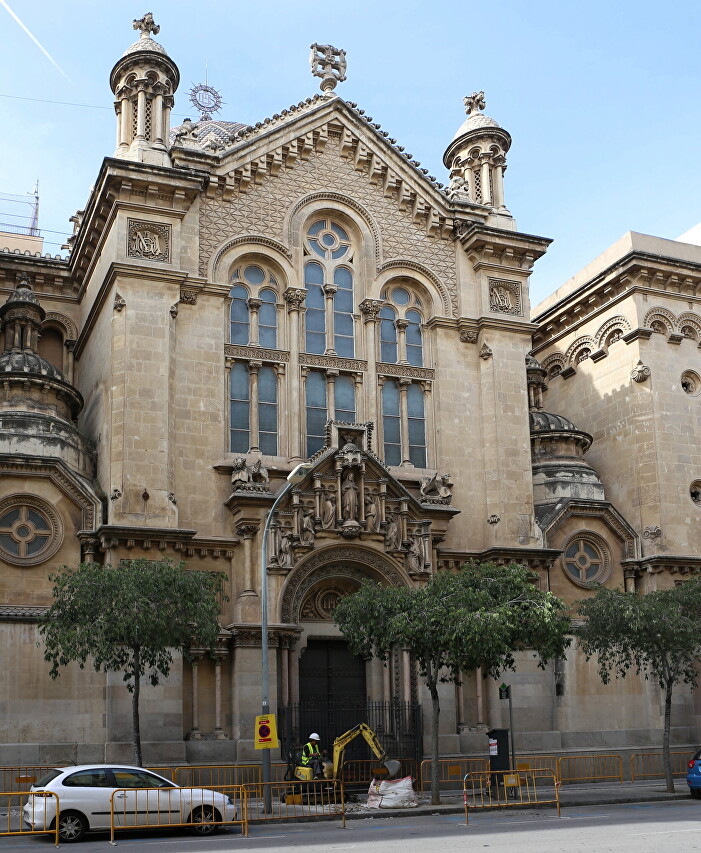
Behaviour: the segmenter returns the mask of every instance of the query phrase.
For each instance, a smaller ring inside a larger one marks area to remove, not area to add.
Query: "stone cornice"
[[[634,570],[636,574],[648,573],[652,574],[663,572],[685,574],[693,573],[701,571],[701,557],[689,555],[673,555],[657,554],[634,560],[626,560],[621,562],[622,568]]]
[[[468,562],[484,562],[491,561],[499,563],[509,562],[526,563],[529,567],[549,569],[562,552],[560,549],[542,548],[538,549],[494,546],[480,551],[456,551],[448,549],[438,549],[438,560],[439,568],[443,570],[458,569]]]
[[[28,605],[0,604],[0,622],[18,622],[35,623],[40,621],[44,616],[48,610],[48,606]]]
[[[491,270],[501,275],[513,274],[521,279],[528,276],[536,260],[543,255],[552,241],[551,239],[509,230],[496,228],[479,222],[462,221],[457,224],[455,230],[455,237],[469,256],[475,269]]]
[[[233,555],[233,550],[239,542],[238,537],[222,538],[196,537],[196,530],[169,528],[150,528],[122,525],[101,525],[93,535],[99,539],[102,550],[113,549],[131,549],[135,547],[145,550],[155,549],[161,552],[171,550],[179,553],[183,559],[194,557],[229,558]]]

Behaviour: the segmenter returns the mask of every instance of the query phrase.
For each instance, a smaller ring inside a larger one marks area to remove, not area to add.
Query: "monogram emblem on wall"
[[[521,287],[520,283],[502,280],[489,279],[489,293],[490,311],[497,313],[501,313],[522,316]]]
[[[128,219],[128,235],[127,256],[159,262],[170,262],[171,227],[169,226]]]

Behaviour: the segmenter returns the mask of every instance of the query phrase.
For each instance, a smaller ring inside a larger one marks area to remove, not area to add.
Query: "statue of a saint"
[[[421,543],[420,537],[415,535],[410,538],[409,548],[407,554],[407,559],[408,569],[410,573],[418,573],[423,572],[423,563]]]
[[[300,528],[300,543],[303,545],[312,545],[314,544],[316,532],[314,526],[313,511],[310,509],[304,511]]]
[[[379,526],[377,496],[369,495],[365,499],[365,512],[366,532],[378,532]]]
[[[387,550],[399,550],[400,546],[400,536],[399,529],[395,515],[391,513],[388,513],[387,518],[387,524],[385,536],[385,546]]]
[[[359,492],[354,479],[355,475],[352,470],[347,473],[342,485],[342,507],[344,520],[353,520],[357,522],[359,498]]]
[[[322,528],[327,530],[333,528],[336,522],[336,496],[332,490],[327,490],[325,493],[325,497],[322,509]]]
[[[286,568],[292,568],[294,559],[292,551],[292,538],[291,531],[287,528],[280,531],[280,540],[278,552],[278,562],[281,567]]]

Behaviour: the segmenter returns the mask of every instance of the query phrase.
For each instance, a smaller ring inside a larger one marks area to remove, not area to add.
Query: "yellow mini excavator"
[[[358,736],[362,736],[377,759],[385,765],[390,778],[395,778],[401,767],[399,760],[388,759],[375,733],[366,723],[360,723],[337,738],[333,744],[332,762],[327,762],[324,778],[336,780],[340,778],[345,750],[348,744]],[[313,779],[313,769],[309,766],[304,766],[299,763],[298,756],[293,753],[290,757],[286,779],[290,780],[309,781]]]

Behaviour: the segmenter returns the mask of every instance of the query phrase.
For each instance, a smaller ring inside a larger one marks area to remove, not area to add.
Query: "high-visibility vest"
[[[308,766],[314,758],[321,758],[317,743],[309,741],[304,746],[302,750],[301,763],[304,766]]]

